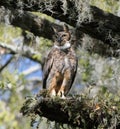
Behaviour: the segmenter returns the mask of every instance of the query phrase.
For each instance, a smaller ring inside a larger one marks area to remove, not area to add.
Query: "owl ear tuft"
[[[54,31],[54,35],[55,34],[58,32],[56,28],[54,27],[52,27],[52,30]]]
[[[65,23],[63,27],[63,28],[65,32],[69,32],[69,28]]]

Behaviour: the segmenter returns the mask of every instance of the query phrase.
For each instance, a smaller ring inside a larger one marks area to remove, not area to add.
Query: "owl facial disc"
[[[53,47],[63,50],[67,49],[71,47],[71,45],[69,41],[65,41],[67,42],[62,46],[58,46],[56,45]]]

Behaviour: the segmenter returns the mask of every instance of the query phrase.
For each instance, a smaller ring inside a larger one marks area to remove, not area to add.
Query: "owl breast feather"
[[[54,66],[52,67],[56,68],[56,70],[63,74],[65,71],[65,70],[70,69],[68,70],[72,70],[75,64],[72,62],[75,62],[75,60],[71,57],[72,55],[67,54],[63,52],[59,52],[55,53],[56,55],[54,57]]]

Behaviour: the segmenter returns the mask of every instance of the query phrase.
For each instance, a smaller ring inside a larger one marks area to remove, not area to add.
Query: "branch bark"
[[[46,92],[48,91],[40,91],[42,92],[38,95],[34,97],[32,96],[27,98],[25,102],[20,111],[23,115],[27,116],[31,116],[31,120],[32,119],[32,114],[33,116],[34,117],[38,115],[41,117],[45,117],[50,120],[53,121],[63,124],[67,124],[76,127],[78,127],[86,129],[91,129],[96,128],[94,129],[101,128],[110,128],[108,127],[119,129],[120,126],[119,121],[119,117],[115,119],[115,112],[118,113],[118,116],[120,115],[119,111],[120,110],[116,108],[111,104],[106,106],[106,103],[104,103],[104,98],[98,102],[97,103],[87,97],[83,96],[76,96],[69,98],[63,99],[65,100],[56,97],[52,98],[46,96]],[[113,127],[113,121],[115,120],[115,124]],[[116,104],[116,106],[119,102],[114,101]],[[32,122],[34,123],[33,119]],[[107,101],[108,103],[110,102],[108,101]],[[109,112],[112,111],[111,113]]]
[[[13,45],[9,45],[5,43],[0,42],[0,47],[4,48],[8,50],[10,54],[19,54],[32,60],[40,63],[41,65],[42,63],[41,58],[41,54],[39,52],[35,51],[31,48],[28,47],[24,49],[24,47],[22,48],[20,48],[16,46],[13,47]]]
[[[48,98],[40,98],[37,100],[33,98],[27,98],[27,99],[20,111],[22,114],[28,116],[33,113],[34,114],[36,114],[42,117],[45,117],[51,121],[55,121],[62,124],[66,124],[70,125],[74,127],[78,127],[83,128],[85,125],[84,121],[82,121],[82,117],[84,116],[84,118],[87,122],[86,128],[93,129],[91,128],[95,125],[94,123],[95,121],[91,119],[90,120],[89,114],[87,114],[85,110],[92,110],[91,108],[84,103],[80,102],[79,100],[73,99],[67,99],[65,100],[57,98],[56,99]],[[97,122],[96,123],[97,125]]]
[[[16,1],[9,1],[5,0],[1,2],[0,1],[0,5],[10,8],[14,7],[15,9],[19,9],[33,11],[39,11],[46,14],[51,16],[55,18],[65,22],[75,27],[77,27],[77,29],[95,38],[100,40],[114,48],[120,48],[120,17],[118,17],[110,13],[105,12],[102,10],[94,6],[89,5],[89,7],[92,18],[93,19],[89,20],[89,17],[79,23],[79,21],[77,24],[78,16],[80,16],[81,15],[77,8],[75,4],[76,1],[66,0],[67,4],[66,9],[67,11],[64,10],[63,7],[64,6],[62,1],[61,0],[57,0],[45,1],[39,0],[39,2],[37,1],[29,1],[29,4],[28,1],[23,1],[21,0],[22,5]],[[37,34],[39,33],[38,28],[37,30],[33,27],[29,30],[33,31],[38,31]],[[17,25],[17,23],[12,22],[12,24]],[[44,29],[43,27],[43,31],[45,29],[46,31],[46,24]],[[32,19],[29,19],[29,21],[32,21],[33,17]],[[48,36],[48,37],[50,36],[51,38],[50,32]],[[50,7],[46,5],[50,5],[51,9]],[[75,11],[71,11],[71,9],[73,10]],[[47,32],[48,30],[51,32],[48,28]],[[37,32],[33,32],[35,33]],[[45,31],[44,32],[45,34]]]
[[[0,10],[0,14],[2,14],[1,19],[0,17],[0,21],[4,22],[9,21],[10,24],[14,26],[19,27],[24,30],[30,31],[31,32],[35,35],[37,36],[41,36],[49,39],[52,40],[52,39],[53,33],[54,35],[52,28],[51,30],[51,26],[55,23],[53,23],[45,19],[43,19],[31,13],[26,11],[22,11],[22,12],[19,10],[13,10],[13,8],[10,10],[9,10],[5,8],[1,8]],[[3,17],[5,17],[6,15],[7,19]]]

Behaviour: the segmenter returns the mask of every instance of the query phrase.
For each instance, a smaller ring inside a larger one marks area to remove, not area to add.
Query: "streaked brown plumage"
[[[64,26],[64,31],[60,32],[56,32],[56,30],[54,30],[56,34],[56,40],[53,47],[49,53],[45,61],[44,69],[43,70],[44,74],[43,79],[43,88],[48,88],[51,96],[55,96],[57,95],[62,97],[63,98],[66,96],[72,86],[74,80],[76,75],[77,67],[77,58],[74,50],[70,41],[71,36],[69,30],[67,26]]]

